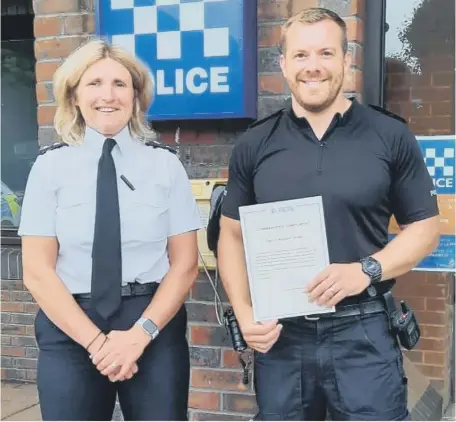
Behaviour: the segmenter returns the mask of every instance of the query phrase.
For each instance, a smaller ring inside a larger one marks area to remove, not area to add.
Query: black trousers
[[[310,321],[302,317],[282,320],[283,328],[279,340],[267,354],[255,353],[255,387],[259,409],[256,420],[325,420],[327,409],[332,420],[409,420],[407,408],[407,380],[403,369],[402,354],[397,342],[389,332],[387,315],[383,312],[342,318],[322,318],[316,321]]]
[[[122,411],[125,420],[187,420],[188,397],[190,368],[188,344],[186,338],[187,315],[184,305],[155,340],[148,345],[138,362],[139,372],[130,380],[121,382],[111,383],[108,378],[100,374],[89,358],[87,351],[65,334],[50,321],[42,311],[38,312],[35,322],[35,331],[39,349],[37,381],[41,411],[43,420],[111,420],[117,393]],[[90,300],[79,300],[80,305],[96,325],[106,333],[112,330],[128,330],[140,316],[151,300],[152,295],[123,298],[120,311],[109,321],[104,320],[90,309]]]

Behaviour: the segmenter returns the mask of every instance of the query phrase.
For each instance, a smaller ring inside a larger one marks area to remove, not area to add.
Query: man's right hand
[[[253,312],[251,308],[240,315],[238,319],[242,334],[248,346],[257,351],[263,353],[267,353],[277,341],[283,327],[277,320],[265,322],[255,322],[253,318]]]

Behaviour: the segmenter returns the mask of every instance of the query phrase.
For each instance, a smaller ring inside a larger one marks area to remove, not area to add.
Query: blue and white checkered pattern
[[[120,45],[136,55],[142,46],[154,44],[156,48],[155,56],[157,60],[182,59],[185,48],[202,48],[201,56],[205,58],[214,57],[224,57],[229,56],[229,26],[223,23],[223,16],[214,19],[214,13],[210,13],[215,3],[224,3],[228,0],[110,0],[111,18],[119,21],[119,30],[117,34],[111,30],[111,43]],[[197,33],[202,38],[203,42],[197,45],[194,41]],[[112,21],[111,28],[116,28]],[[211,19],[206,18],[210,15]]]
[[[455,173],[455,147],[450,147],[446,148],[423,148],[424,159],[429,172],[432,177],[453,177]]]
[[[440,137],[437,136],[433,137],[417,137],[428,171],[434,182],[437,194],[442,195],[454,195],[456,186],[455,183],[456,151],[455,140],[453,136],[444,136]]]

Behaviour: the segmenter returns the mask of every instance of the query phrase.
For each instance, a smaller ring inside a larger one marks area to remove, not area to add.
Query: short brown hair
[[[289,27],[295,23],[308,24],[312,24],[326,20],[330,20],[336,23],[340,28],[342,32],[342,46],[344,54],[348,52],[347,29],[346,22],[336,13],[328,9],[322,8],[307,8],[297,13],[288,19],[282,27],[281,35],[280,48],[282,53],[285,53],[286,47],[286,38]]]

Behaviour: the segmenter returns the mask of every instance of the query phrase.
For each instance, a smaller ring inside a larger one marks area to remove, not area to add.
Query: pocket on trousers
[[[402,367],[399,363],[401,359],[401,353],[396,340],[390,333],[388,323],[388,316],[384,313],[378,314],[368,314],[348,319],[344,322],[336,323],[333,338],[333,354],[334,372],[341,408],[347,415],[356,415],[367,419],[378,418],[382,420],[394,418],[406,411],[407,401],[407,394]]]

